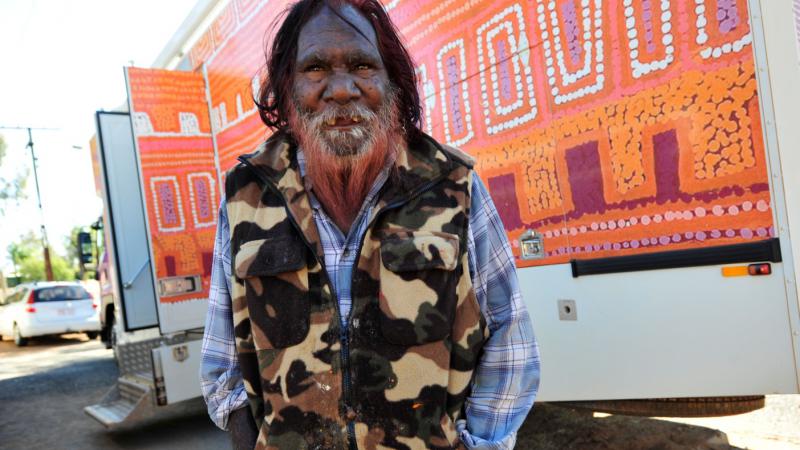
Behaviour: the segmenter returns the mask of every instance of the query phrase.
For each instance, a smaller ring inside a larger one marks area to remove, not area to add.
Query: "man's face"
[[[375,33],[370,23],[351,6],[344,6],[338,12],[360,30],[364,37],[327,7],[323,7],[318,14],[303,27],[299,35],[293,90],[293,101],[301,120],[307,123],[307,131],[317,135],[331,154],[342,156],[358,156],[368,150],[371,133],[390,107],[390,83],[378,49]]]

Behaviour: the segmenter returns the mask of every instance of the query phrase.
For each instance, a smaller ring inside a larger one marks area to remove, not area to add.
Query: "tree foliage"
[[[45,273],[43,249],[40,238],[34,232],[29,232],[22,236],[15,242],[9,245],[7,250],[19,276],[21,282],[41,281],[46,279]],[[57,254],[51,248],[50,255],[51,264],[53,271],[54,279],[58,281],[67,281],[76,279],[76,270],[65,258]]]

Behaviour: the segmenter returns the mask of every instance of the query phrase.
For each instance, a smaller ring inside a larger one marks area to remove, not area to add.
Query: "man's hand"
[[[258,435],[258,431],[249,407],[245,407],[233,411],[230,415],[228,421],[228,426],[234,450],[252,450],[255,446]]]

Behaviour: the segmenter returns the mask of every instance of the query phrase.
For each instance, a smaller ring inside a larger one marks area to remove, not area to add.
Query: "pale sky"
[[[44,219],[50,243],[58,253],[64,254],[63,240],[74,225],[88,226],[102,213],[102,203],[95,193],[88,142],[94,132],[94,113],[99,109],[113,110],[127,101],[123,68],[131,62],[140,67],[149,67],[195,5],[195,0],[0,0],[0,126],[24,126],[56,128],[56,131],[34,131],[33,136],[38,164]],[[33,178],[31,171],[26,198],[18,205],[7,205],[5,216],[0,216],[0,270],[11,271],[6,248],[29,229],[38,233],[40,221]],[[0,178],[7,179],[32,166],[26,131],[0,130],[8,145],[6,158],[0,168]]]

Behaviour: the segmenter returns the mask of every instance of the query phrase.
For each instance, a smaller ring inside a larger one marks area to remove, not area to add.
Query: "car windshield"
[[[72,300],[89,299],[90,295],[82,286],[55,286],[53,287],[40,288],[35,291],[35,302],[63,301]]]

